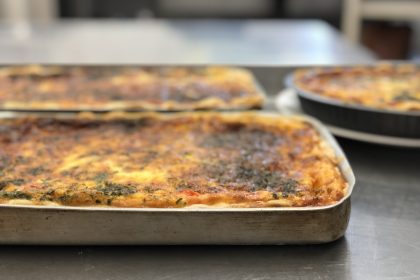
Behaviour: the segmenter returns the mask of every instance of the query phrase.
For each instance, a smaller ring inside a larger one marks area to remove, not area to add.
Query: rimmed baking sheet
[[[350,215],[350,198],[355,182],[354,174],[343,152],[335,140],[323,125],[314,119],[306,117],[299,117],[313,125],[327,144],[331,146],[339,160],[339,166],[348,184],[347,194],[340,201],[332,205],[312,207],[256,208],[179,208],[175,209],[90,207],[7,205],[0,205],[0,244],[89,244],[93,245],[118,244],[276,244],[300,244],[329,242],[340,238],[346,230]],[[275,113],[261,112],[260,114],[276,117]],[[13,113],[3,117],[16,117]],[[241,114],[232,112],[222,114]]]

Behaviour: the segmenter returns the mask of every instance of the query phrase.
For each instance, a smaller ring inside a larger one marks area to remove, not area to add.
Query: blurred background
[[[265,0],[136,0],[0,0],[0,52],[1,62],[74,62],[77,58],[83,62],[149,62],[224,63],[299,64],[322,64],[359,62],[376,59],[420,59],[420,1],[416,0]]]

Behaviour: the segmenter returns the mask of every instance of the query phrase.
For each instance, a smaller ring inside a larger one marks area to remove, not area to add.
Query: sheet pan
[[[346,196],[335,204],[321,207],[259,208],[181,208],[177,209],[74,207],[0,205],[0,244],[83,245],[109,245],[134,244],[139,245],[194,244],[300,244],[332,242],[344,235],[350,218],[351,195],[355,182],[354,174],[344,154],[334,138],[321,123],[310,117],[301,117],[312,124],[319,132],[321,136],[333,149],[339,161],[339,166],[348,183],[348,190]],[[261,112],[263,114],[274,117],[274,113]],[[14,113],[2,117],[16,117]]]

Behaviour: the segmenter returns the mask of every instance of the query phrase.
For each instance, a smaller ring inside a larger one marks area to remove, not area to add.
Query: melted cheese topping
[[[420,69],[413,65],[401,65],[397,66],[385,65],[380,65],[375,67],[360,67],[321,69],[313,69],[298,71],[295,76],[295,82],[298,87],[302,89],[313,93],[332,98],[351,104],[357,104],[374,108],[404,111],[420,111]]]
[[[179,113],[170,115],[148,114],[124,114],[98,117],[84,116],[67,119],[40,117],[4,120],[0,120],[0,203],[17,203],[46,205],[140,207],[189,207],[193,206],[230,207],[273,207],[329,205],[339,201],[347,192],[347,184],[337,165],[337,160],[332,150],[320,137],[318,133],[310,124],[298,119],[278,116],[274,117],[255,113],[224,114],[220,113]]]
[[[257,108],[261,107],[264,100],[262,94],[256,87],[254,78],[251,73],[244,69],[225,67],[204,67],[198,68],[166,67],[154,68],[126,67],[85,67],[25,66],[16,66],[0,68],[0,107],[8,109],[57,110],[102,110],[125,109],[160,110],[213,109],[224,109]]]

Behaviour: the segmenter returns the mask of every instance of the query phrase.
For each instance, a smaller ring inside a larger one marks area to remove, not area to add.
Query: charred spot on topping
[[[255,171],[253,175],[250,179],[254,182],[255,187],[258,189],[272,189],[278,191],[282,191],[282,181],[284,180],[283,175],[283,174],[277,171],[259,170]]]
[[[152,124],[152,119],[147,117],[143,117],[145,118],[128,120],[124,119],[118,119],[110,121],[110,124],[124,128],[125,131],[129,132],[134,130],[137,129],[145,127],[151,124]]]
[[[232,162],[228,162],[218,165],[208,165],[203,166],[203,170],[205,170],[208,177],[215,180],[223,186],[228,186],[231,188],[242,189],[246,189],[250,191],[266,190],[270,191],[292,193],[296,192],[296,188],[299,184],[296,180],[286,177],[282,172],[266,170],[263,166],[256,165],[250,162],[243,161],[243,162],[233,160]]]
[[[250,182],[251,189],[256,190],[272,190],[278,192],[284,192],[291,193],[295,192],[296,187],[298,184],[298,182],[294,180],[289,178],[285,178],[284,174],[278,171],[271,171],[263,169],[256,169],[238,166],[236,175],[239,179],[245,183]]]
[[[237,122],[230,122],[225,125],[225,129],[228,131],[233,132],[237,132],[241,130],[242,129],[246,128],[246,124],[245,123]]]
[[[298,182],[296,180],[289,178],[288,178],[281,181],[281,187],[280,189],[283,194],[291,194],[296,193],[296,187],[298,186]]]
[[[239,189],[246,189],[251,191],[264,190],[262,189],[270,190],[281,191],[285,188],[292,192],[291,184],[284,183],[289,182],[284,174],[278,170],[270,168],[270,163],[278,160],[280,155],[276,152],[275,148],[284,145],[284,138],[270,131],[260,128],[248,127],[243,124],[239,125],[235,123],[231,123],[231,127],[224,126],[216,129],[217,133],[212,134],[202,142],[203,147],[228,149],[232,155],[230,159],[219,161],[219,165],[203,165],[203,169],[207,171],[208,176],[221,184],[228,185],[232,188]]]
[[[200,145],[205,148],[224,148],[241,149],[250,152],[257,150],[266,150],[281,143],[282,141],[281,136],[269,131],[263,129],[257,128],[251,128],[243,127],[239,125],[235,125],[236,131],[230,131],[228,127],[224,127],[220,132],[216,131],[211,134],[206,136]]]
[[[104,183],[98,186],[97,185],[97,190],[103,193],[104,195],[109,196],[123,196],[132,194],[136,192],[136,188],[132,185],[128,184],[122,184],[106,181]]]

